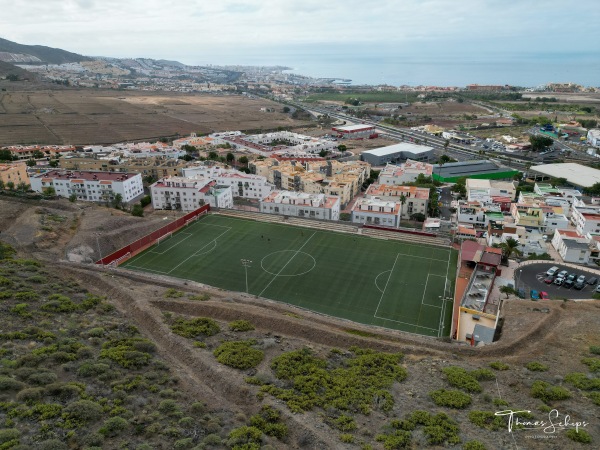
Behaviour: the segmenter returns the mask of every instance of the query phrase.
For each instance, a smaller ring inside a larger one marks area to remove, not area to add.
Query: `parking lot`
[[[564,298],[571,299],[591,299],[598,284],[591,286],[586,283],[583,289],[568,288],[545,283],[546,273],[551,267],[559,267],[559,271],[565,270],[570,274],[585,275],[586,280],[595,276],[600,282],[600,276],[585,270],[575,269],[550,262],[546,263],[526,265],[519,269],[515,270],[515,284],[516,288],[522,288],[525,290],[526,298],[529,298],[530,290],[536,290],[539,292],[543,291],[548,293],[550,299],[560,299]]]

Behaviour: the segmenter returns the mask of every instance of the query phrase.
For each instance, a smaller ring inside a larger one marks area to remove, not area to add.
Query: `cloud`
[[[160,0],[28,0],[26,8],[17,0],[3,5],[0,21],[1,36],[21,43],[49,45],[88,55],[137,56],[180,58],[192,63],[205,55],[212,56],[242,54],[249,52],[269,52],[272,48],[296,50],[301,48],[340,47],[386,52],[434,52],[441,55],[449,53],[468,57],[470,53],[487,52],[519,52],[539,49],[560,51],[575,47],[579,50],[593,49],[600,40],[599,22],[600,11],[591,0],[580,1],[577,8],[565,8],[564,3],[557,0],[548,0],[542,4],[534,0],[402,0],[382,0],[375,2],[352,0],[285,0],[238,0],[234,1],[176,0],[167,2]]]

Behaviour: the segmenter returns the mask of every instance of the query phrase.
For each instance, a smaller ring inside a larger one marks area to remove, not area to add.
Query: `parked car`
[[[576,282],[579,283],[584,284],[586,279],[585,276],[586,275],[580,275],[579,277],[578,275]]]
[[[596,293],[600,293],[600,285],[598,285],[595,290]]]
[[[540,294],[540,298],[543,300],[549,300],[549,296],[547,292],[543,291],[541,291]]]
[[[582,290],[585,286],[585,283],[579,282],[575,282],[574,287],[574,288],[578,290]]]
[[[575,282],[577,278],[577,274],[573,273],[571,274],[570,274],[566,277],[566,281],[571,281]]]
[[[560,269],[556,266],[554,266],[547,270],[546,275],[549,276],[554,276],[559,270]]]
[[[563,270],[559,272],[557,276],[560,278],[566,278],[568,274],[568,271],[564,270]]]
[[[568,279],[563,283],[563,287],[570,289],[575,283],[574,279]]]
[[[518,289],[517,290],[517,296],[522,299],[525,299],[525,290],[521,288],[520,288]]]
[[[548,284],[552,284],[555,279],[553,276],[546,276],[545,280],[544,278],[544,283]]]
[[[537,290],[531,290],[530,292],[530,296],[532,300],[539,300],[540,298],[539,294]]]
[[[592,277],[588,279],[587,282],[588,285],[592,285],[592,286],[596,284],[598,280],[598,278],[596,277]]]
[[[562,286],[563,282],[564,284],[565,278],[563,277],[558,277],[554,280],[553,284],[557,286]]]

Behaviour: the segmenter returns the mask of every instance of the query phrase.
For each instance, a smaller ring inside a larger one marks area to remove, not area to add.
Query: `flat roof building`
[[[551,178],[565,178],[569,184],[582,188],[587,188],[592,186],[597,183],[600,183],[600,170],[579,164],[575,163],[558,163],[554,164],[548,164],[532,166],[529,170],[530,175],[537,181],[549,180]]]
[[[427,161],[434,157],[434,151],[433,147],[404,142],[393,145],[366,151],[361,154],[361,159],[369,163],[373,166],[381,166],[390,163],[394,163],[404,161],[410,159],[414,161]]]
[[[447,163],[443,165],[434,165],[433,174],[433,179],[442,182],[455,182],[462,178],[491,179],[512,179],[519,171],[500,165],[488,160],[474,160],[470,161],[451,163]]]

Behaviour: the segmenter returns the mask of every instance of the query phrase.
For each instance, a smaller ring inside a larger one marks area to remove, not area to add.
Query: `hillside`
[[[17,75],[20,80],[25,79],[32,80],[38,78],[35,74],[7,62],[0,61],[0,79],[5,78],[10,75]]]
[[[3,52],[13,54],[30,56],[33,57],[29,63],[52,64],[60,64],[90,60],[90,58],[60,49],[39,45],[26,45],[20,44],[4,39],[0,38],[0,61],[14,61],[16,60],[8,55],[2,55]],[[36,57],[39,61],[35,61]]]

